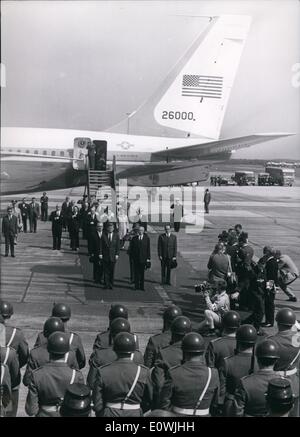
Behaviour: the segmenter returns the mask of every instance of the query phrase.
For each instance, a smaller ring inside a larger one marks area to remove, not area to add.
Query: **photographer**
[[[229,311],[230,305],[229,298],[226,291],[227,284],[225,280],[219,280],[214,283],[216,288],[217,294],[211,297],[206,286],[202,291],[204,296],[207,308],[204,312],[205,317],[204,321],[200,323],[199,328],[199,333],[204,327],[209,326],[209,333],[206,335],[210,336],[215,335],[215,327],[220,327],[222,324],[222,319],[225,313]]]
[[[275,249],[269,246],[265,246],[263,250],[265,261],[266,280],[265,293],[265,323],[261,326],[269,327],[273,327],[274,323],[275,305],[274,301],[276,292],[276,286],[278,286],[278,264],[275,258]]]

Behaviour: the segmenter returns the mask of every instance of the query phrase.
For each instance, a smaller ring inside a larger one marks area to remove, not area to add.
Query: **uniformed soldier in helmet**
[[[95,341],[94,340],[93,350],[99,349],[103,349],[107,348],[112,347],[112,339],[110,335],[110,325],[113,320],[117,318],[123,318],[128,319],[128,310],[124,305],[120,304],[112,304],[109,313],[109,325],[106,331],[100,332],[102,333],[97,334]],[[137,349],[139,349],[139,343],[137,335],[136,337],[137,345]]]
[[[218,404],[219,389],[220,387],[217,369],[213,368],[207,367],[203,356],[205,349],[205,344],[201,335],[194,332],[190,332],[184,336],[181,346],[183,353],[183,363],[173,367],[167,371],[166,379],[162,389],[159,404],[160,409],[169,410],[180,416],[208,416],[215,411]]]
[[[240,317],[238,313],[234,311],[228,311],[224,316],[222,320],[222,336],[212,340],[210,342],[208,345],[205,356],[207,365],[210,367],[214,367],[219,370],[224,358],[228,357],[234,354],[234,352],[236,345],[236,332],[239,327],[241,322]]]
[[[173,321],[177,317],[182,315],[182,312],[180,308],[174,305],[172,305],[165,309],[163,316],[163,329],[161,333],[151,336],[148,341],[144,355],[144,361],[146,366],[150,368],[153,367],[159,351],[162,348],[169,345],[171,340],[171,332],[170,328]]]
[[[97,373],[97,369],[104,365],[116,360],[117,359],[117,355],[113,347],[112,348],[100,349],[95,349],[92,353],[89,362],[90,367],[87,379],[87,382],[90,387],[93,388],[95,381]],[[112,321],[110,325],[110,334],[112,338],[112,342],[114,345],[114,340],[120,332],[125,332],[130,333],[131,330],[130,325],[127,319],[117,318]],[[144,364],[143,355],[139,350],[135,349],[135,350],[131,356],[131,359],[137,364]],[[134,340],[136,341],[137,336],[133,333]]]
[[[232,415],[237,416],[263,417],[267,415],[267,408],[265,395],[269,382],[276,377],[276,373],[274,370],[274,366],[279,357],[279,349],[277,345],[274,341],[268,339],[261,342],[257,345],[255,353],[259,369],[251,375],[244,376],[241,380],[235,392],[235,402]]]
[[[10,319],[14,312],[12,304],[6,301],[0,300],[0,313],[3,319],[2,328],[3,333],[2,334],[3,338],[5,338],[5,345],[3,344],[2,346],[6,346],[16,350],[18,362],[21,369],[27,362],[29,354],[29,350],[27,342],[21,329],[15,327],[7,324],[7,321]],[[6,416],[16,417],[17,413],[19,398],[19,384],[16,385],[12,382],[13,387],[12,392],[12,404],[6,413]]]
[[[38,368],[42,366],[49,361],[49,353],[47,349],[47,343],[39,346],[34,347],[30,352],[29,358],[26,369],[23,379],[23,383],[26,387],[29,385],[32,373],[33,370]],[[49,317],[44,324],[43,334],[48,343],[48,339],[53,332],[65,332],[64,324],[60,318],[56,317]],[[72,368],[78,369],[78,365],[76,357],[74,351],[71,350],[65,354],[65,362]]]
[[[50,355],[50,360],[40,368],[33,370],[28,390],[25,407],[25,411],[29,416],[48,417],[59,417],[59,407],[68,387],[74,383],[84,383],[83,375],[79,370],[71,369],[65,361],[65,354],[69,352],[70,348],[69,341],[69,335],[63,332],[54,332],[49,336],[48,341],[47,348]]]
[[[224,359],[219,372],[220,376],[221,392],[220,400],[222,404],[224,400],[224,407],[223,414],[226,416],[231,414],[232,403],[234,403],[234,394],[236,389],[240,382],[241,378],[257,370],[257,364],[255,359],[254,350],[255,344],[257,340],[257,330],[251,325],[246,324],[239,327],[236,334],[236,347],[235,354]]]
[[[160,349],[151,375],[153,384],[153,389],[154,409],[158,404],[161,389],[164,383],[166,374],[168,369],[172,367],[181,363],[183,356],[181,345],[183,339],[186,333],[191,332],[191,322],[188,317],[183,316],[179,316],[171,323],[171,340],[170,345]]]
[[[70,347],[75,353],[78,364],[79,369],[84,368],[86,363],[86,359],[84,350],[80,336],[78,334],[71,331],[68,331],[67,327],[67,323],[71,317],[71,309],[69,305],[62,303],[54,303],[53,305],[52,312],[51,316],[60,318],[63,322],[65,326],[65,331],[69,337]],[[34,347],[47,344],[47,340],[45,337],[43,332],[40,332],[34,345]]]
[[[118,357],[115,361],[99,368],[97,372],[96,380],[93,389],[93,400],[96,416],[109,417],[131,417],[142,416],[144,412],[149,411],[152,401],[152,387],[150,375],[150,370],[142,364],[138,365],[131,359],[131,355],[135,352],[136,346],[133,334],[122,332],[115,337],[113,347]]]
[[[288,379],[280,377],[282,378],[276,378],[269,381],[266,397],[268,412],[268,417],[288,417],[290,412],[293,408],[295,399],[293,393],[290,381]]]
[[[279,354],[280,356],[273,369],[281,376],[290,380],[295,399],[294,406],[289,415],[295,417],[298,415],[299,405],[299,373],[300,347],[300,338],[299,333],[295,332],[292,328],[295,324],[296,318],[294,311],[289,308],[282,308],[277,312],[276,319],[278,331],[275,335],[268,337],[276,342],[279,348]]]
[[[60,410],[60,415],[63,417],[90,417],[92,409],[91,402],[91,396],[89,387],[84,384],[75,383],[77,384],[70,385],[65,394]]]
[[[1,362],[0,371],[0,389],[1,393],[0,400],[0,417],[5,417],[6,413],[6,409],[8,406],[11,400],[11,380],[8,366],[2,363]]]

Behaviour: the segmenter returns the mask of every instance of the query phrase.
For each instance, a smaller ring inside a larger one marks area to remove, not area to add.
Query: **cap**
[[[66,417],[86,417],[90,415],[91,409],[91,396],[89,387],[84,384],[78,383],[70,385],[66,392],[61,406],[60,411],[61,416]]]
[[[291,384],[289,380],[285,378],[275,378],[270,381],[269,382],[267,391],[266,396],[268,403],[276,403],[276,406],[285,406],[293,403],[294,401],[293,390],[292,392]]]

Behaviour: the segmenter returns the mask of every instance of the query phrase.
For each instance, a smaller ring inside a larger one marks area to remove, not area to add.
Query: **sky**
[[[153,93],[170,70],[204,28],[207,21],[198,15],[244,14],[253,16],[252,25],[248,36],[222,128],[221,139],[263,132],[299,132],[300,108],[299,89],[292,86],[292,66],[300,61],[300,4],[299,0],[173,1],[3,1],[1,5],[1,36],[2,62],[5,66],[6,76],[6,86],[1,89],[1,126],[37,127],[102,131],[114,125],[139,106]],[[283,158],[300,159],[299,134],[291,137],[256,146],[235,153],[234,158]]]

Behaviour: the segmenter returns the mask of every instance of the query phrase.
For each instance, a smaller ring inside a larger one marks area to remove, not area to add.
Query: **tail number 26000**
[[[184,112],[178,111],[163,111],[162,114],[162,119],[167,119],[186,120],[190,120],[195,121],[194,115],[193,112],[188,112],[182,111]]]

